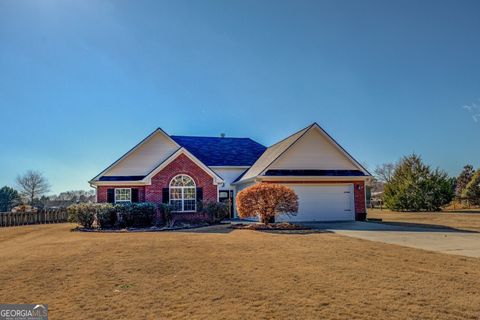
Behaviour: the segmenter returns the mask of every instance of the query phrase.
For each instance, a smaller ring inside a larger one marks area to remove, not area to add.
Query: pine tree
[[[477,171],[471,180],[467,185],[464,190],[462,194],[463,197],[469,198],[469,202],[475,205],[480,205],[480,170],[477,170]]]
[[[467,184],[471,181],[473,176],[475,175],[475,170],[474,170],[472,165],[465,165],[462,172],[460,174],[457,178],[456,183],[455,195],[458,197],[461,197],[463,192],[467,186]]]
[[[396,167],[390,182],[385,185],[384,200],[386,206],[393,210],[400,211],[438,211],[442,206],[447,204],[452,200],[453,196],[452,180],[448,178],[447,174],[443,171],[438,169],[432,170],[429,166],[424,164],[418,155],[413,154],[403,158]]]
[[[16,205],[21,203],[20,196],[18,192],[14,189],[10,187],[6,186],[4,186],[4,187],[0,189],[0,212],[6,212],[11,210]]]

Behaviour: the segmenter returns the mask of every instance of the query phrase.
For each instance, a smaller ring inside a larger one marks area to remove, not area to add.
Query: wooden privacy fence
[[[68,218],[67,210],[63,209],[46,209],[44,210],[39,210],[36,212],[0,212],[0,227],[19,226],[23,225],[38,224],[58,223],[67,222]]]

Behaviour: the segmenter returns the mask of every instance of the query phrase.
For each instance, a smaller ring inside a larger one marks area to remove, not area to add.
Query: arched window
[[[174,207],[174,211],[187,212],[192,212],[196,211],[196,186],[194,180],[190,176],[181,174],[174,177],[171,181],[169,186],[169,190],[170,196],[169,195],[170,203]]]

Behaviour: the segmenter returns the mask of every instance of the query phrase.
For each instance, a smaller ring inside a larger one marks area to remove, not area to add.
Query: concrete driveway
[[[480,257],[480,233],[476,232],[444,228],[423,228],[404,225],[397,225],[375,222],[349,222],[315,223],[312,222],[304,224],[317,229],[330,231],[334,233],[351,237],[405,246],[444,253],[474,257]]]

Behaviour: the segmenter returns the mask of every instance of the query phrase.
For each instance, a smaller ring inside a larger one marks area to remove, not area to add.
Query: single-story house
[[[317,124],[313,124],[291,135],[267,148],[250,138],[206,137],[169,135],[161,129],[157,129],[119,159],[100,173],[90,181],[91,186],[96,188],[97,202],[121,203],[126,202],[141,202],[170,203],[175,207],[178,215],[188,220],[197,218],[197,200],[223,201],[231,200],[231,218],[237,217],[234,201],[236,194],[243,189],[261,182],[284,184],[293,188],[299,198],[299,213],[295,216],[284,216],[279,220],[300,221],[330,221],[363,220],[366,216],[365,182],[371,174]]]

